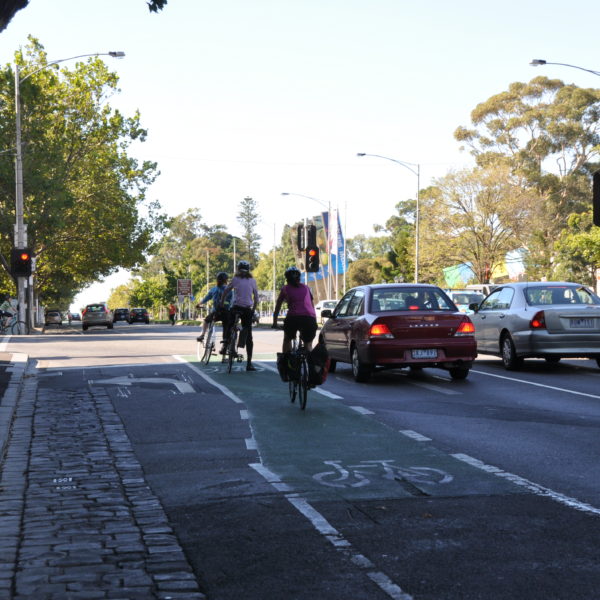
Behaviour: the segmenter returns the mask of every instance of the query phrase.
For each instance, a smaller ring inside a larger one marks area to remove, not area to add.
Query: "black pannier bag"
[[[281,378],[285,382],[299,380],[299,370],[300,362],[298,357],[289,353],[277,353],[277,368]]]
[[[325,382],[329,371],[330,361],[326,346],[321,342],[319,342],[308,355],[309,379],[309,384],[312,386],[320,385]]]

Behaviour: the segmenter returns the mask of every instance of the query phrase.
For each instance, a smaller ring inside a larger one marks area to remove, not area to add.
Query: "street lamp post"
[[[125,53],[121,51],[110,51],[105,53],[90,53],[52,61],[21,78],[18,64],[15,64],[15,109],[16,147],[15,176],[16,185],[15,208],[15,230],[14,243],[17,248],[24,248],[27,242],[27,236],[26,227],[24,223],[23,182],[22,148],[21,135],[21,116],[20,85],[26,80],[37,73],[55,64],[79,58],[104,55],[119,58],[125,57]],[[19,320],[25,321],[25,277],[17,276],[17,293]]]
[[[600,77],[600,71],[597,71],[570,64],[554,62],[549,62],[543,59],[532,59],[529,65],[534,66],[553,65],[564,66],[581,70],[595,75]]]
[[[329,201],[327,202],[314,197],[296,193],[282,192],[281,195],[284,196],[295,196],[305,198],[316,202],[327,208],[328,222],[328,228],[331,228],[331,204]],[[328,298],[331,298],[332,291],[331,278],[332,271],[331,254],[331,250],[332,249],[328,248],[328,261],[327,294]],[[328,236],[328,245],[329,243],[329,234]]]
[[[418,164],[410,163],[384,156],[364,153],[357,153],[357,157],[364,157],[366,156],[379,158],[391,161],[404,167],[417,176],[417,192],[416,203],[415,226],[415,255],[414,278],[414,282],[417,283],[419,275],[419,259],[420,215],[420,165]]]

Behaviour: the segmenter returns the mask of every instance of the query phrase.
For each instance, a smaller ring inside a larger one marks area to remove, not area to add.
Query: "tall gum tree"
[[[538,77],[527,83],[516,82],[510,85],[508,90],[493,96],[476,107],[471,114],[473,128],[459,127],[454,136],[469,147],[479,166],[506,165],[513,174],[523,178],[523,183],[538,195],[537,219],[529,222],[529,233],[526,245],[529,251],[528,274],[535,277],[551,276],[557,258],[555,242],[567,224],[570,215],[584,213],[590,210],[590,175],[592,162],[597,159],[600,152],[600,90],[580,88],[574,85],[565,85],[561,80]]]
[[[28,46],[15,54],[19,65],[23,80],[20,87],[22,120],[24,191],[24,220],[28,228],[28,245],[32,248],[37,261],[35,280],[36,290],[45,304],[67,302],[81,289],[122,267],[131,268],[145,261],[145,253],[163,223],[159,204],[146,199],[146,190],[158,174],[156,162],[136,160],[127,153],[131,145],[145,140],[147,133],[141,126],[139,114],[127,117],[109,105],[108,99],[118,91],[118,79],[98,57],[75,63],[72,69],[48,65],[46,54],[38,41],[30,37]],[[13,155],[0,154],[0,252],[7,257],[13,242],[13,228],[15,221],[15,192]],[[8,64],[0,74],[0,148],[14,148],[15,115],[13,67]]]

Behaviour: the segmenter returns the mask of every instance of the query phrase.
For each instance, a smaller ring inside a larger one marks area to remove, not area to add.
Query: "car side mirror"
[[[479,304],[477,303],[472,303],[470,304],[469,305],[469,310],[471,310],[475,312],[478,312],[479,308]]]
[[[333,313],[331,309],[325,309],[321,311],[321,317],[331,318]]]

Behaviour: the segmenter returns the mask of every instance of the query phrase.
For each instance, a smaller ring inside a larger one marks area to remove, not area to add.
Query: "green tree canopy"
[[[97,56],[76,64],[72,70],[47,65],[46,54],[37,40],[30,38],[29,46],[15,55],[22,77],[21,90],[24,190],[24,220],[28,229],[28,243],[36,257],[35,287],[44,304],[67,303],[81,289],[122,267],[131,268],[144,262],[146,251],[162,224],[159,203],[147,201],[146,190],[158,174],[156,164],[148,161],[140,162],[127,155],[130,144],[144,141],[147,132],[141,127],[139,114],[127,117],[109,106],[107,99],[117,91],[118,79]],[[12,246],[15,217],[14,168],[11,154],[0,155],[0,253],[6,258]],[[12,66],[8,64],[0,74],[0,148],[14,148],[15,115],[14,96],[14,77]]]

